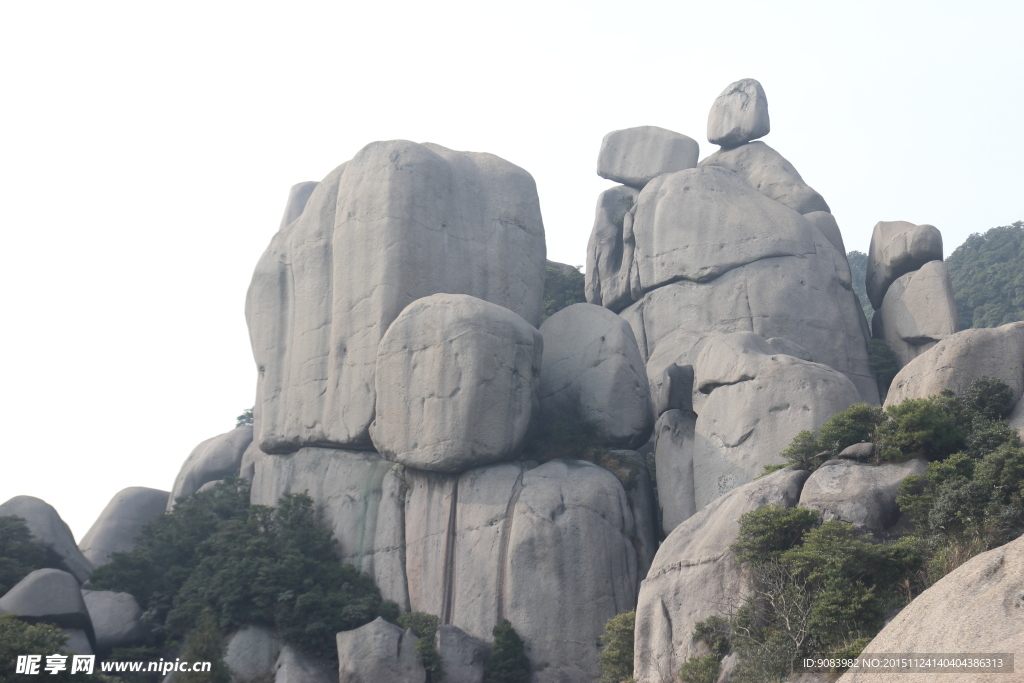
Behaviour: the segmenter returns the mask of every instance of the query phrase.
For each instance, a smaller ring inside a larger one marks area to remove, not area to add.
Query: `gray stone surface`
[[[830,212],[828,205],[820,194],[806,184],[794,166],[774,149],[762,142],[754,142],[729,149],[721,149],[700,162],[701,167],[715,166],[732,171],[741,179],[763,195],[780,203],[801,214],[816,212]],[[825,224],[828,231],[833,227],[816,216],[813,224],[821,230],[818,224]],[[834,245],[833,238],[839,233],[837,224],[830,239],[824,229],[821,233]]]
[[[62,634],[69,637],[64,649],[74,654],[87,655],[91,655],[95,653],[89,638],[88,633],[85,629],[69,629],[65,628],[61,630]]]
[[[770,348],[776,353],[784,355],[789,355],[803,360],[814,361],[814,359],[808,351],[798,344],[787,339],[779,337],[773,337],[765,340]]]
[[[738,534],[740,515],[771,503],[791,507],[797,503],[807,472],[785,469],[731,491],[675,528],[661,546],[649,573],[641,587],[636,610],[636,632],[634,644],[634,675],[639,683],[661,683],[675,676],[685,660],[698,653],[691,637],[696,623],[711,616],[725,614],[742,601],[746,589],[743,574],[734,561],[729,547]]]
[[[97,652],[108,653],[114,648],[138,646],[146,643],[151,631],[141,620],[143,612],[136,599],[131,594],[116,592],[83,590],[81,593],[94,629]]]
[[[610,132],[603,139],[597,163],[597,175],[639,189],[659,175],[692,168],[697,165],[699,154],[699,144],[687,136],[655,126],[643,126]]]
[[[406,306],[419,298],[440,292],[469,294],[512,310],[534,326],[540,323],[545,269],[544,233],[535,184],[528,172],[492,155],[452,151],[437,145],[394,141],[371,143],[317,185],[299,218],[275,235],[256,268],[247,298],[246,315],[258,372],[259,447],[268,454],[290,453],[304,446],[369,448],[369,426],[374,416],[377,347],[389,325]]]
[[[227,638],[224,656],[224,661],[231,673],[233,681],[240,683],[247,682],[258,677],[273,673],[281,650],[282,644],[276,633],[266,628],[255,626],[246,626]]]
[[[54,624],[62,628],[92,630],[88,611],[75,577],[68,573],[57,569],[39,569],[30,573],[0,598],[0,613],[12,613],[32,623],[41,621]]]
[[[900,482],[910,475],[924,475],[927,463],[920,460],[912,460],[904,463],[879,465],[861,464],[847,459],[829,460],[812,473],[805,483],[800,498],[799,506],[820,511],[824,522],[835,520],[850,523],[868,532],[879,534],[897,522],[900,514],[896,499]]]
[[[92,526],[79,543],[79,548],[86,559],[97,567],[107,563],[111,554],[115,552],[130,552],[135,546],[135,538],[143,526],[161,514],[166,510],[169,499],[169,492],[143,487],[129,487],[118,492],[109,502]]]
[[[903,367],[894,379],[886,398],[886,405],[892,405],[908,398],[925,398],[949,388],[958,394],[968,388],[974,379],[984,376],[1000,379],[1012,388],[1014,400],[1019,400],[1024,390],[1024,322],[1016,322],[993,328],[963,330],[947,337]]]
[[[305,181],[292,186],[290,190],[284,213],[280,225],[280,229],[284,229],[301,215],[312,193],[318,184],[316,181]]]
[[[585,276],[585,294],[587,302],[603,306],[617,311],[633,302],[630,286],[630,272],[633,262],[635,243],[632,231],[633,213],[639,193],[636,189],[621,185],[604,190],[598,198],[594,225],[588,243]]]
[[[529,470],[520,464],[501,464],[473,469],[458,476],[406,470],[408,490],[405,514],[406,561],[411,609],[435,614],[474,637],[490,642],[492,627],[506,617],[525,641],[537,682],[591,682],[598,677],[598,638],[607,619],[634,607],[638,580],[638,540],[631,503],[619,480],[607,470],[587,462],[554,460]]]
[[[410,629],[405,631],[379,617],[372,622],[356,629],[338,633],[336,637],[339,663],[338,683],[380,683],[385,681],[396,683],[426,683],[426,673],[415,650],[416,637]]]
[[[846,255],[847,253],[839,226],[834,216],[829,211],[819,210],[803,214],[805,218],[819,229],[826,238],[841,254]]]
[[[681,365],[671,364],[663,370],[661,386],[657,389],[654,412],[655,416],[660,416],[669,410],[679,410],[693,412],[692,399],[694,376],[693,366],[689,365]]]
[[[483,683],[486,663],[491,650],[487,642],[470,636],[457,627],[449,625],[440,625],[434,639],[435,647],[441,658],[443,673],[439,683]]]
[[[338,675],[328,665],[313,658],[290,645],[283,645],[274,667],[275,674],[273,683],[337,683]]]
[[[196,446],[183,464],[175,480],[167,505],[167,511],[170,512],[179,498],[190,496],[206,483],[230,476],[238,476],[243,455],[253,438],[253,427],[246,425],[209,439]]]
[[[696,512],[693,459],[696,416],[692,411],[670,410],[660,416],[655,427],[656,445],[655,456],[659,503],[662,514],[662,530],[666,535]]]
[[[370,432],[375,448],[387,459],[420,469],[443,472],[456,472],[510,458],[521,447],[537,404],[543,345],[540,333],[524,320],[507,309],[470,296],[454,294],[437,294],[414,301],[396,318],[381,341],[377,355],[376,378],[376,418]]]
[[[881,313],[882,335],[894,352],[901,367],[959,329],[957,307],[947,266],[941,261],[932,261],[923,265],[920,269],[903,275],[894,281],[887,290],[880,309]]]
[[[767,135],[771,129],[766,95],[760,83],[754,79],[747,78],[731,83],[716,99],[709,113],[707,135],[709,142],[726,147],[733,147]]]
[[[284,493],[305,493],[313,499],[321,521],[339,542],[340,562],[352,564],[373,578],[385,599],[394,601],[404,610],[409,603],[404,566],[403,490],[402,467],[386,461],[377,453],[307,448],[288,456],[266,456],[256,461],[251,493],[251,503],[275,506]]]
[[[591,426],[602,444],[615,446],[638,447],[648,440],[653,423],[653,412],[644,362],[629,324],[607,309],[592,304],[578,303],[556,312],[541,325],[540,333],[543,338],[543,353],[539,389],[540,415],[542,420],[553,423],[560,421],[583,422]]]
[[[883,628],[865,648],[864,653],[1013,653],[1016,673],[980,675],[976,673],[942,674],[933,678],[952,683],[973,683],[984,680],[1001,681],[1019,681],[1024,652],[1024,554],[1024,536],[1010,543],[974,557],[924,591]],[[846,673],[839,683],[916,683],[930,678],[929,674],[880,674]]]
[[[865,280],[866,292],[875,310],[881,308],[884,296],[890,285],[899,277],[919,268],[930,261],[943,259],[942,236],[938,229],[931,225],[917,225],[904,221],[883,222],[875,224],[870,243]]]
[[[16,516],[25,519],[27,526],[33,537],[33,541],[47,550],[48,562],[59,566],[74,576],[79,583],[86,581],[94,568],[79,549],[69,528],[54,508],[41,499],[29,496],[16,496],[0,505],[0,516]]]
[[[695,502],[697,511],[725,493],[756,478],[765,466],[785,462],[780,454],[800,431],[817,429],[834,414],[862,400],[854,385],[842,374],[826,366],[785,355],[772,355],[765,341],[749,332],[710,338],[695,362],[696,385],[707,397],[698,411],[694,436],[693,467]]]
[[[862,442],[847,447],[840,452],[838,458],[859,461],[868,461],[872,459],[874,455],[875,447],[873,443],[869,442]]]

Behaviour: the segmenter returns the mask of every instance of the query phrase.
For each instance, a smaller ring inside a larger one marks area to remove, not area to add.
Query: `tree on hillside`
[[[865,284],[867,263],[867,254],[859,251],[852,251],[847,253],[847,258],[850,266],[852,278],[853,289],[857,296],[868,320],[870,323],[874,310],[867,296]]]
[[[946,259],[957,304],[961,327],[965,329],[970,328],[993,327],[1024,319],[1024,222],[1018,221],[1011,225],[992,228],[983,234],[974,233]]]

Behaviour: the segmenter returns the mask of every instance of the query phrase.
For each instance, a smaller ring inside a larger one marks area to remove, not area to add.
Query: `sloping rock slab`
[[[0,516],[16,516],[24,519],[34,541],[45,549],[51,562],[58,565],[74,576],[79,583],[86,581],[94,568],[78,548],[70,529],[54,508],[41,499],[29,496],[17,496],[0,505]]]
[[[196,446],[183,464],[175,480],[167,505],[167,511],[170,512],[178,499],[192,495],[208,482],[239,474],[243,455],[253,439],[253,426],[245,425],[209,439]]]
[[[106,564],[111,554],[117,552],[128,552],[135,548],[135,538],[144,526],[165,511],[169,500],[170,492],[142,487],[129,487],[116,493],[78,545],[83,555],[96,567]]]
[[[405,630],[378,617],[372,622],[356,629],[338,633],[336,637],[339,663],[338,683],[381,683],[385,681],[396,683],[426,683],[426,672],[415,649],[416,637],[411,630]]]

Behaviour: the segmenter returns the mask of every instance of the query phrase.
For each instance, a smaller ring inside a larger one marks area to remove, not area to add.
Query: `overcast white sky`
[[[659,125],[695,137],[707,155],[706,116],[712,101],[729,82],[745,77],[759,78],[768,96],[773,131],[766,137],[830,203],[849,248],[865,250],[875,221],[900,219],[937,225],[944,233],[947,254],[971,233],[1024,218],[1021,126],[1024,109],[1024,2],[962,2],[408,2],[5,2],[0,5],[0,201],[9,257],[2,271],[3,443],[0,501],[24,493],[53,503],[80,539],[115,491],[134,484],[167,489],[195,443],[233,427],[235,415],[253,402],[254,371],[242,309],[252,269],[278,225],[290,185],[320,179],[369,141],[402,138],[497,154],[527,169],[537,180],[551,260],[583,264],[597,194],[611,183],[594,175],[600,140],[610,130],[639,125]]]

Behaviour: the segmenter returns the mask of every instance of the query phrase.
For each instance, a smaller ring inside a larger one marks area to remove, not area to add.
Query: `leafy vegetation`
[[[102,677],[81,673],[71,674],[71,653],[66,648],[68,636],[64,635],[58,627],[46,624],[30,625],[20,620],[12,614],[0,614],[0,683],[17,683],[42,679],[47,681],[88,683],[102,681]],[[18,655],[42,655],[38,675],[15,674],[15,665]],[[65,671],[50,673],[45,670],[46,656],[55,654],[68,655]]]
[[[46,553],[43,548],[32,541],[32,536],[24,519],[14,516],[1,516],[0,521],[0,597],[33,571],[46,566]]]
[[[249,425],[253,425],[253,408],[246,408],[236,419],[236,428]]]
[[[866,292],[865,282],[868,256],[864,253],[856,250],[847,253],[847,259],[851,270],[853,289],[858,298],[861,306],[868,321],[871,321],[874,311]]]
[[[902,482],[897,502],[908,520],[892,538],[875,538],[840,520],[822,523],[816,511],[770,505],[743,515],[733,552],[749,575],[749,596],[725,618],[713,618],[699,623],[692,637],[707,646],[708,654],[690,659],[680,672],[680,679],[692,683],[715,680],[720,660],[730,651],[738,655],[733,681],[784,681],[792,674],[794,662],[805,655],[852,656],[858,654],[882,626],[886,615],[904,606],[924,589],[974,555],[1024,535],[1024,452],[1017,433],[1003,420],[1013,405],[1013,392],[1003,383],[983,376],[958,396],[949,391],[926,399],[910,399],[882,410],[861,403],[831,418],[817,433],[801,432],[784,453],[790,465],[812,470],[852,443],[873,442],[875,463],[920,457],[930,461],[924,476],[910,476]]]
[[[493,648],[486,664],[485,683],[527,683],[530,679],[530,664],[525,652],[525,645],[507,618],[493,628],[492,633],[494,640]]]
[[[411,629],[417,637],[415,648],[427,673],[427,683],[438,683],[443,677],[443,669],[440,656],[435,647],[435,637],[440,620],[437,616],[422,612],[409,612],[400,616],[397,620],[398,625],[407,629]]]
[[[585,303],[585,275],[580,271],[581,267],[576,267],[573,272],[565,272],[561,269],[549,265],[546,269],[542,315],[542,322],[555,313],[575,303]]]
[[[1024,222],[1018,221],[1011,225],[992,228],[983,234],[974,233],[945,260],[949,269],[961,327],[965,329],[970,328],[993,327],[1024,319]]]
[[[886,341],[879,339],[870,339],[868,346],[868,356],[869,364],[876,377],[880,396],[883,401],[887,394],[893,380],[900,370],[899,364],[895,354]]]
[[[635,611],[629,611],[613,617],[606,622],[603,633],[600,639],[603,649],[599,654],[600,676],[599,683],[621,683],[631,678],[633,673],[635,618]]]
[[[233,478],[179,502],[171,514],[161,516],[143,528],[134,551],[114,554],[110,563],[98,569],[91,579],[96,589],[132,592],[146,611],[145,619],[154,626],[161,640],[180,638],[204,626],[205,613],[212,614],[221,633],[251,624],[276,628],[282,639],[327,662],[336,660],[335,633],[356,628],[379,616],[396,619],[397,607],[383,601],[371,579],[350,565],[340,565],[331,533],[317,525],[312,501],[308,496],[285,494],[276,508],[248,505],[248,482]]]
[[[187,672],[179,674],[176,678],[184,683],[231,683],[231,674],[223,659],[224,653],[223,637],[218,628],[217,618],[211,609],[207,609],[202,612],[195,625],[186,638],[180,655],[184,661],[197,662],[211,662],[211,672]]]

